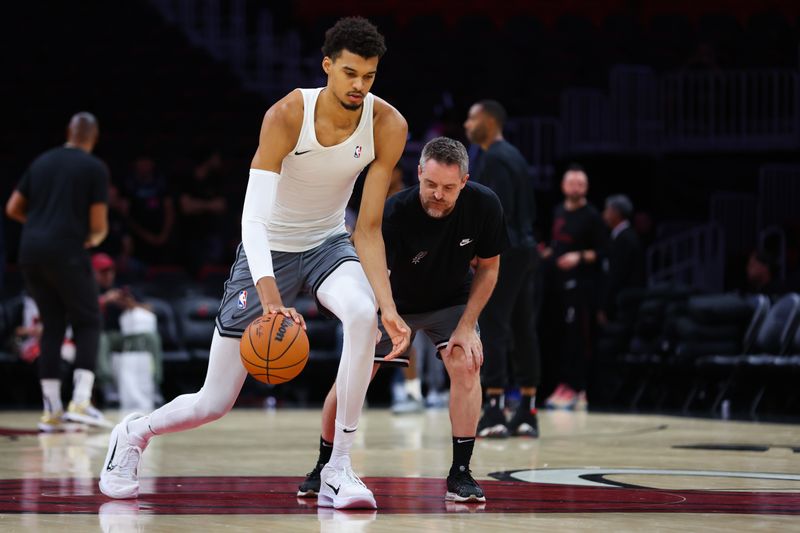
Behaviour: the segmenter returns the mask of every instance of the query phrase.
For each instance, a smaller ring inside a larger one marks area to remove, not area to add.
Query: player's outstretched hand
[[[295,308],[289,307],[285,307],[272,304],[268,304],[264,314],[281,314],[287,317],[300,324],[304,331],[307,329],[304,318],[302,316]]]
[[[385,360],[391,360],[405,353],[409,346],[410,342],[410,329],[403,319],[395,312],[386,313],[382,312],[381,319],[387,334],[391,340],[393,345],[392,350],[389,354],[384,357]]]
[[[449,357],[454,347],[459,345],[463,349],[467,358],[468,365],[471,370],[478,370],[482,366],[484,358],[483,353],[482,343],[478,334],[474,327],[457,327],[451,336],[446,347],[442,351],[442,358]]]

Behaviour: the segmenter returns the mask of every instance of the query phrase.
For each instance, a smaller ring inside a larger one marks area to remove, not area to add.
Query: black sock
[[[332,452],[333,447],[333,443],[326,441],[321,435],[320,440],[319,453],[318,464],[327,464],[330,460]]]
[[[518,409],[520,413],[528,411],[532,414],[536,414],[535,401],[535,396],[529,395],[522,395]]]
[[[497,407],[501,410],[505,409],[504,408],[504,401],[505,397],[503,393],[499,394],[492,394],[488,395],[488,407],[493,407],[491,408]]]
[[[461,437],[454,437],[452,438],[453,448],[453,462],[450,471],[451,474],[459,471],[469,471],[469,465],[475,442],[475,436]]]

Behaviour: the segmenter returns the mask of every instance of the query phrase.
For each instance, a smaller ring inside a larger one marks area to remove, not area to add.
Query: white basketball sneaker
[[[373,494],[353,471],[349,461],[342,465],[333,465],[329,462],[322,470],[320,474],[321,482],[318,497],[318,507],[332,507],[336,509],[376,509],[377,505]]]
[[[129,422],[145,415],[138,413],[133,413],[124,418],[120,423],[116,425],[111,433],[107,455],[100,474],[99,488],[102,493],[111,498],[119,499],[136,498],[139,492],[138,472],[143,451],[141,447],[129,443],[129,434],[127,428]]]

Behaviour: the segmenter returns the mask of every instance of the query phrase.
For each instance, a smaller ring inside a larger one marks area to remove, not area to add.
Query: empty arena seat
[[[755,295],[747,298],[753,308],[753,313],[745,333],[743,341],[743,350],[747,352],[755,341],[762,324],[766,317],[770,309],[771,305],[769,299],[764,295]]]
[[[163,353],[163,360],[166,362],[184,362],[190,359],[189,353],[185,348],[180,333],[174,309],[168,302],[159,298],[151,297],[147,297],[144,301],[157,316],[157,327],[162,341]]]
[[[790,293],[778,300],[764,319],[755,340],[754,352],[770,354],[782,354],[792,341],[791,337],[796,326],[800,309],[800,296],[795,293]]]
[[[753,312],[752,303],[737,294],[719,294],[696,296],[689,298],[688,311],[690,317],[703,324],[718,324],[725,325],[739,322],[744,323],[751,319]]]
[[[697,359],[696,363],[698,378],[722,379],[712,406],[712,412],[715,412],[723,400],[731,394],[738,383],[744,380],[756,385],[765,378],[761,375],[751,370],[755,367],[773,366],[779,361],[783,361],[781,355],[788,347],[793,340],[800,317],[800,296],[791,292],[779,299],[764,316],[760,324],[756,324],[755,319],[751,322],[752,329],[748,327],[748,334],[752,335],[752,340],[740,354],[723,354],[703,356]],[[700,387],[696,383],[686,403],[691,403]],[[755,410],[759,400],[755,399],[750,410]],[[766,384],[761,384],[762,392]],[[742,373],[747,374],[742,380]]]
[[[739,363],[747,367],[784,367],[791,366],[792,358],[800,354],[800,296],[795,293],[790,293],[781,298],[774,306],[775,314],[771,313],[764,322],[756,343],[754,354],[742,357]]]
[[[767,299],[762,295],[755,299],[756,309],[748,327],[739,353],[727,352],[719,352],[699,358],[696,363],[699,368],[716,367],[730,367],[738,365],[745,360],[746,355],[762,353],[771,354],[780,354],[787,344],[787,339],[798,316],[800,309],[800,297],[793,293],[783,297],[770,308]]]
[[[698,365],[708,364],[714,357],[718,363],[726,358],[735,358],[744,353],[749,353],[759,334],[763,323],[770,310],[770,300],[762,294],[744,298],[733,294],[724,294],[690,298],[688,307],[689,317],[677,323],[679,339],[676,343],[675,352],[676,357],[684,359],[698,359]]]
[[[178,300],[175,304],[175,309],[185,345],[193,358],[208,359],[210,346],[215,326],[215,320],[220,303],[219,299],[206,296],[188,296]]]
[[[185,271],[180,267],[173,265],[159,265],[149,267],[145,275],[145,282],[137,284],[137,288],[145,295],[163,298],[179,298],[188,294],[191,290],[196,285]]]
[[[795,329],[795,333],[792,337],[792,342],[789,348],[789,352],[793,355],[800,355],[800,326]]]
[[[224,285],[230,274],[231,267],[228,265],[215,265],[207,264],[201,268],[197,275],[197,280],[199,283],[203,294],[210,296],[218,296],[222,294]]]

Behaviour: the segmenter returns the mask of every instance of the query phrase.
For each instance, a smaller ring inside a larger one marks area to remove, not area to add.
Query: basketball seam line
[[[271,359],[272,362],[276,361],[285,355],[288,351],[293,345],[293,344],[299,335],[299,334],[302,328],[298,323],[298,328],[294,337],[292,340],[284,350],[279,356],[273,359]]]
[[[263,376],[267,377],[271,376],[277,379],[283,380],[282,383],[290,381],[290,380],[294,378],[286,378],[277,374],[265,373],[251,373],[250,375],[254,377],[257,376]]]
[[[271,350],[271,344],[273,336],[273,331],[277,321],[278,314],[275,314],[272,320],[268,339],[268,343],[266,357],[267,357],[266,362],[265,368],[269,381],[269,364],[270,362],[269,357]]]
[[[263,359],[259,354],[257,349],[256,349],[252,340],[251,332],[249,330],[247,336],[253,352],[258,358],[263,360]]]
[[[277,370],[283,370],[291,368],[298,365],[299,364],[303,364],[307,361],[307,357],[296,361],[297,362],[291,364],[284,367],[274,367],[273,365],[272,369]]]

